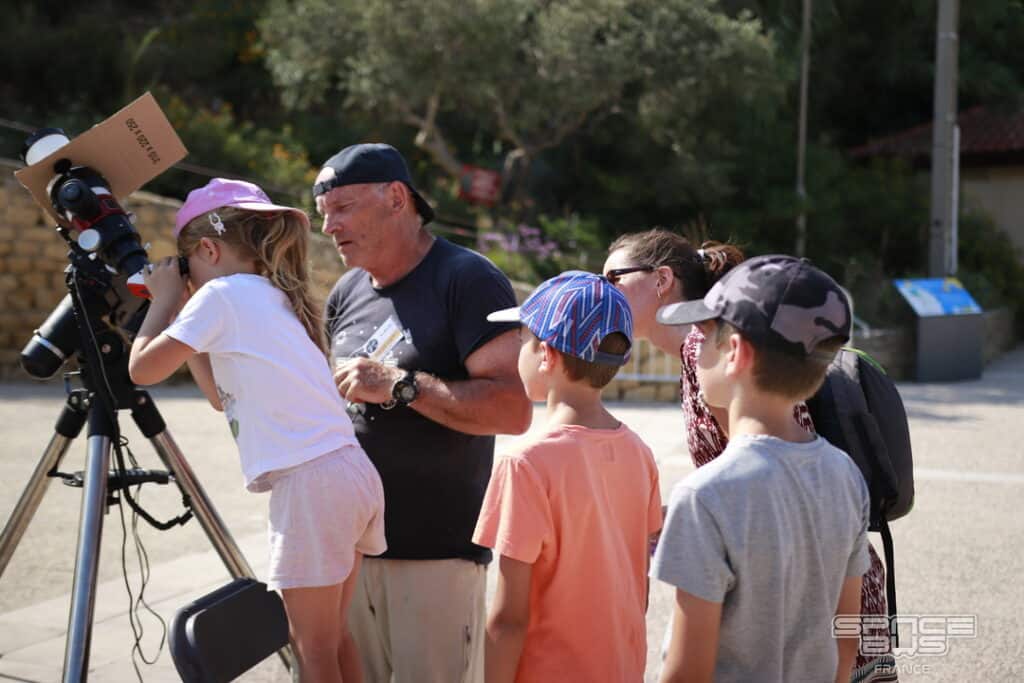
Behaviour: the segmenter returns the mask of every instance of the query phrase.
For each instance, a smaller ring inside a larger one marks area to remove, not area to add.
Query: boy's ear
[[[732,333],[728,338],[725,351],[727,362],[726,373],[731,376],[735,376],[749,371],[753,367],[756,351],[752,344],[738,333]]]
[[[542,372],[552,372],[556,366],[558,361],[558,353],[546,342],[540,342],[541,358],[541,362],[539,368]]]

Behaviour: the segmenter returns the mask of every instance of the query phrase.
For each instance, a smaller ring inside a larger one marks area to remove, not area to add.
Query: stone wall
[[[897,380],[907,380],[913,376],[915,363],[915,337],[914,330],[910,327],[876,329],[869,335],[858,335],[854,341],[854,346],[865,351],[881,364],[890,376]]]
[[[36,205],[28,191],[19,184],[13,174],[22,164],[0,159],[0,289],[0,377],[24,379],[28,376],[18,365],[18,355],[33,333],[67,292],[64,280],[64,270],[67,265],[67,246],[54,230],[52,218]],[[143,192],[135,192],[121,204],[126,210],[135,214],[135,224],[152,260],[176,254],[176,246],[172,234],[175,214],[182,203],[178,201]],[[317,233],[311,249],[311,262],[317,294],[322,300],[343,270],[332,243]]]
[[[1002,308],[984,312],[984,360],[986,364],[993,360],[1003,353],[1012,349],[1017,343],[1015,319],[1012,309]]]

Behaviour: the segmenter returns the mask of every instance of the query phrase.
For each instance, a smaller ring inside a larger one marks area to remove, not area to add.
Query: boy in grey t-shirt
[[[842,289],[828,276],[804,260],[783,256],[764,256],[745,261],[720,280],[702,300],[663,306],[657,317],[664,324],[697,323],[706,337],[698,356],[697,374],[705,402],[728,412],[729,445],[719,458],[694,472],[674,488],[650,576],[676,586],[676,607],[661,681],[848,681],[859,640],[832,638],[832,619],[837,614],[859,614],[861,577],[868,567],[867,535],[869,494],[862,476],[850,458],[823,439],[809,434],[792,419],[794,404],[812,395],[821,386],[828,364],[850,333],[851,311]]]

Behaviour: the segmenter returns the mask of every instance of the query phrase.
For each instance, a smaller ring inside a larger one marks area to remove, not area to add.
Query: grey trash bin
[[[894,284],[914,311],[916,318],[916,348],[914,377],[917,381],[930,382],[967,380],[981,378],[983,366],[984,329],[982,310],[956,278],[896,279]]]

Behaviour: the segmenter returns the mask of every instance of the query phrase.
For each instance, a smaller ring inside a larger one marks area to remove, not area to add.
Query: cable
[[[137,598],[132,602],[129,617],[132,624],[133,633],[136,637],[132,650],[132,657],[133,665],[138,675],[138,667],[136,661],[136,655],[147,665],[153,665],[159,657],[167,638],[167,624],[145,599],[145,590],[148,585],[150,576],[150,568],[148,556],[139,534],[138,525],[139,515],[133,512],[131,521],[132,533],[140,574],[140,586]],[[143,650],[141,641],[144,633],[140,608],[144,608],[148,612],[156,619],[161,629],[161,637],[155,653],[151,659],[147,658]],[[129,449],[129,455],[133,466],[138,467],[134,457]],[[141,500],[141,483],[136,489],[136,496]],[[136,623],[139,628],[136,632]]]
[[[98,396],[101,407],[93,405],[93,409],[102,409],[107,412],[112,429],[111,444],[115,455],[113,468],[122,481],[121,494],[116,497],[122,530],[122,542],[121,553],[122,573],[129,601],[129,618],[134,640],[131,651],[132,666],[139,681],[143,680],[138,660],[150,666],[156,662],[163,650],[168,631],[166,622],[145,599],[145,592],[150,576],[149,558],[138,530],[138,520],[140,516],[159,530],[166,530],[177,524],[185,524],[193,514],[186,496],[183,500],[187,510],[184,514],[165,523],[159,522],[146,512],[134,498],[128,485],[128,468],[125,463],[125,451],[132,469],[139,469],[137,460],[130,448],[128,439],[121,434],[118,421],[116,399],[102,359],[102,351],[91,323],[76,273],[70,280],[69,288],[82,314],[79,327],[84,325],[88,332],[87,336],[94,355],[94,374],[100,377],[106,391],[94,391],[92,396]],[[127,529],[124,506],[126,500],[132,510],[131,529],[140,575],[140,585],[137,597],[133,594],[127,568]],[[149,612],[157,621],[161,630],[160,641],[152,658],[147,657],[142,645],[145,630],[142,618],[142,611]],[[141,501],[141,483],[136,488],[136,495]]]
[[[133,594],[127,568],[127,540],[128,534],[122,497],[118,496],[117,500],[122,532],[121,554],[122,574],[129,601],[128,616],[133,635],[133,643],[131,654],[133,668],[140,683],[144,680],[136,658],[148,665],[153,665],[159,657],[166,641],[167,631],[166,621],[144,600],[144,593],[149,581],[150,569],[148,557],[138,532],[138,515],[133,513],[131,525],[134,544],[140,572],[140,585],[137,599]],[[142,621],[140,607],[144,607],[157,621],[161,629],[160,641],[152,658],[148,658],[142,648],[142,641],[145,631]],[[137,495],[141,498],[141,484],[137,488]]]
[[[135,648],[141,640],[142,634],[136,630],[136,625],[133,615],[134,598],[130,582],[128,578],[127,561],[127,525],[125,521],[124,509],[120,495],[117,500],[122,533],[121,556],[122,576],[128,597],[129,607],[129,620],[134,638],[134,644],[131,651],[133,668],[140,683],[143,679],[135,661]]]

